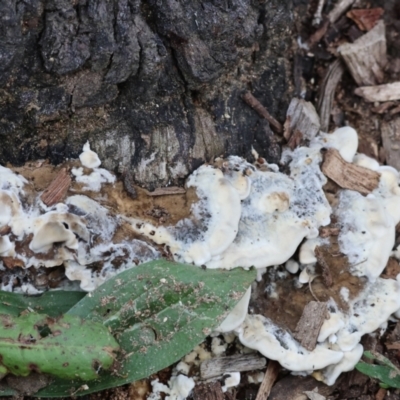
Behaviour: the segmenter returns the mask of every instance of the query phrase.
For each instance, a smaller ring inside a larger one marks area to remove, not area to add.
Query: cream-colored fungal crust
[[[386,265],[395,241],[395,227],[400,221],[399,173],[391,167],[383,167],[369,157],[356,153],[358,145],[357,132],[346,126],[330,134],[322,133],[310,139],[309,145],[283,151],[281,166],[285,173],[281,172],[277,165],[270,165],[258,157],[255,166],[236,156],[216,160],[212,165],[202,165],[187,178],[186,188],[195,192],[198,200],[192,205],[189,216],[170,226],[158,226],[123,213],[100,203],[100,197],[107,205],[107,191],[116,180],[113,174],[99,167],[102,162],[86,143],[80,157],[81,165],[72,169],[73,183],[81,194],[69,195],[58,204],[48,207],[40,199],[40,193],[33,193],[28,180],[6,168],[0,166],[0,257],[11,258],[24,268],[64,266],[68,281],[77,281],[83,290],[92,291],[110,277],[133,265],[161,258],[156,246],[165,246],[176,261],[214,268],[257,267],[260,279],[267,267],[285,264],[294,281],[293,290],[304,284],[311,284],[318,271],[315,247],[330,244],[329,239],[319,237],[319,228],[329,224],[332,213],[339,228],[338,244],[340,252],[349,260],[351,274],[360,278],[360,290],[354,295],[345,286],[339,289],[340,308],[333,299],[329,299],[329,317],[322,325],[315,350],[307,351],[288,332],[280,328],[272,321],[260,315],[247,315],[251,288],[218,328],[217,333],[224,333],[225,341],[215,336],[212,343],[213,355],[200,346],[182,361],[178,371],[187,373],[190,364],[224,353],[229,339],[234,340],[233,331],[244,346],[259,351],[268,358],[276,360],[289,370],[301,374],[312,374],[328,384],[333,384],[341,372],[351,370],[362,355],[361,337],[382,327],[392,315],[400,316],[400,283],[396,280],[379,278]],[[341,190],[329,205],[323,190],[326,179],[320,169],[322,148],[336,148],[346,161],[377,171],[380,175],[379,186],[367,196],[348,190]],[[154,383],[156,394],[163,390],[170,400],[186,398],[195,383],[189,378],[179,375],[172,378],[168,386]],[[271,297],[279,297],[277,282],[271,281],[265,289]],[[18,288],[32,294],[40,291],[29,282],[25,282]],[[14,279],[10,279],[0,288],[12,291]],[[298,261],[291,258],[298,249]],[[0,259],[0,268],[6,269]]]
[[[343,357],[343,352],[331,350],[319,345],[311,352],[302,347],[288,332],[279,328],[268,319],[260,315],[248,315],[241,326],[237,330],[239,339],[245,346],[258,351],[266,357],[277,361],[285,368],[291,371],[313,371],[340,362]]]
[[[182,220],[172,227],[156,227],[151,224],[135,220],[131,220],[133,228],[145,235],[158,244],[166,244],[176,260],[197,265],[206,264],[209,260],[225,251],[233,241],[237,234],[241,211],[241,201],[249,194],[251,182],[247,174],[250,174],[254,167],[238,157],[231,157],[220,166],[203,165],[188,178],[187,188],[195,188],[199,201],[193,205],[190,218]]]

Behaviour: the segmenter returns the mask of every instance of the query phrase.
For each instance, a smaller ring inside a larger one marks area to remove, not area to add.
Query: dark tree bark
[[[170,184],[178,184],[196,167],[215,156],[231,154],[241,155],[250,159],[252,146],[269,160],[276,163],[278,154],[272,147],[273,136],[267,124],[240,97],[249,89],[275,118],[283,122],[290,94],[290,50],[293,21],[290,2],[276,0],[1,0],[0,8],[0,163],[22,164],[28,160],[48,158],[52,163],[58,163],[69,157],[77,157],[87,139],[103,161],[103,166],[112,170],[130,169],[137,183],[150,188]]]

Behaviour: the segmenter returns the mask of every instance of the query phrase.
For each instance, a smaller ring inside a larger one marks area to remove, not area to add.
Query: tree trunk
[[[113,170],[130,169],[137,183],[150,189],[171,184],[179,184],[194,168],[218,155],[236,154],[251,159],[252,146],[271,162],[276,162],[279,156],[273,144],[273,136],[267,123],[241,99],[243,94],[249,89],[275,118],[283,122],[291,90],[289,61],[293,20],[290,1],[274,0],[1,0],[0,5],[0,164],[11,163],[18,166],[29,160],[48,158],[53,163],[77,157],[87,139],[99,155],[104,167]]]

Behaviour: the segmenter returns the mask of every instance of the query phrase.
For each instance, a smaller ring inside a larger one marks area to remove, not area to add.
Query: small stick
[[[332,10],[328,15],[328,20],[332,23],[336,22],[347,9],[353,4],[355,0],[339,0],[335,6]]]
[[[318,26],[320,24],[322,17],[322,12],[325,2],[325,0],[319,0],[318,3],[317,9],[314,15],[314,17],[312,23],[314,26]]]
[[[283,128],[281,124],[273,117],[272,117],[266,109],[250,92],[246,92],[243,96],[243,100],[251,107],[256,111],[258,112],[258,114],[269,122],[276,132],[281,134],[283,132]]]
[[[263,380],[259,388],[257,395],[256,400],[267,400],[270,394],[272,388],[278,376],[280,368],[280,364],[274,360],[270,360]]]
[[[215,377],[224,375],[226,373],[234,371],[239,372],[249,371],[261,369],[265,367],[266,363],[266,359],[260,356],[256,353],[252,353],[248,354],[240,354],[231,356],[214,358],[207,360],[203,361],[200,366],[200,374],[202,379],[206,380]]]

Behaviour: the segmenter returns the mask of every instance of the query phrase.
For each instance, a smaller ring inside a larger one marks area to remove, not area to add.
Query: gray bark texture
[[[0,164],[20,165],[29,160],[47,159],[56,164],[67,158],[76,158],[87,140],[101,158],[103,167],[116,171],[130,169],[137,183],[151,190],[160,186],[181,184],[186,176],[199,165],[219,155],[238,154],[251,160],[252,146],[271,162],[276,162],[279,156],[269,125],[241,99],[249,89],[276,119],[283,123],[290,96],[290,52],[293,21],[291,1],[272,0],[1,0],[0,5]]]

